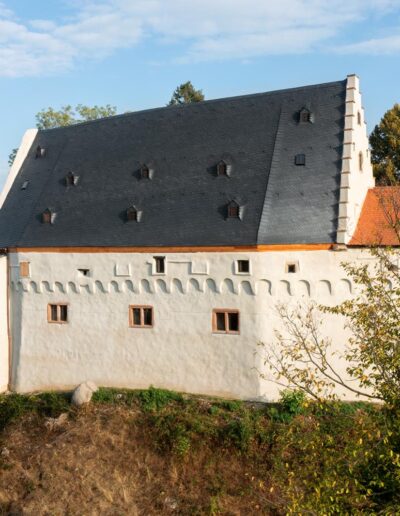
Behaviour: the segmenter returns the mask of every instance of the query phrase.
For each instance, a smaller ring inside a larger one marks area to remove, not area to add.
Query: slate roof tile
[[[130,113],[62,128],[39,131],[0,212],[0,246],[47,246],[222,246],[285,243],[330,243],[335,241],[342,151],[346,80],[331,83]],[[126,224],[121,214],[132,203],[144,211],[141,224]],[[233,198],[245,206],[243,220],[226,220],[226,206]],[[53,225],[42,225],[40,215],[47,206],[53,206],[57,216]],[[214,168],[222,158],[231,164],[230,177],[218,177]],[[314,124],[298,124],[298,113],[305,106],[313,112]],[[137,173],[143,163],[155,170],[151,180],[141,180]],[[73,188],[65,188],[65,176],[71,170],[80,178]],[[306,166],[296,168],[293,157],[300,153],[306,154]],[[47,149],[44,159],[33,159],[38,144]],[[29,181],[29,188],[21,190],[23,181]]]

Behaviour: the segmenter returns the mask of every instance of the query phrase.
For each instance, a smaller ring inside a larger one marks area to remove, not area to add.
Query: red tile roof
[[[363,205],[357,226],[349,245],[364,246],[377,245],[400,246],[400,186],[389,186],[387,187],[377,187],[369,189]]]

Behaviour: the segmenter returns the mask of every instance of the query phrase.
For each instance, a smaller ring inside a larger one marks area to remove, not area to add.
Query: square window
[[[68,323],[68,305],[65,303],[58,303],[56,304],[49,304],[47,312],[48,316],[48,323]]]
[[[154,258],[155,268],[155,272],[159,274],[161,274],[165,273],[165,257],[157,256],[155,257]]]
[[[230,309],[213,309],[212,328],[214,333],[239,334],[239,311]]]
[[[297,154],[295,157],[295,165],[298,166],[305,166],[306,161],[306,157],[305,154]]]
[[[297,263],[287,263],[286,266],[286,272],[289,273],[296,273],[298,271],[298,267]]]
[[[237,271],[240,273],[249,273],[250,271],[250,264],[249,260],[237,260]]]
[[[153,328],[153,307],[149,306],[139,306],[131,305],[129,308],[129,326],[135,328]]]

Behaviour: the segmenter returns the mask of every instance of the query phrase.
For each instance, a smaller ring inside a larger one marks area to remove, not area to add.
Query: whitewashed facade
[[[354,287],[340,266],[343,261],[360,262],[369,258],[367,250],[347,246],[355,229],[367,191],[374,185],[368,150],[368,142],[358,78],[350,75],[347,81],[344,147],[342,163],[337,244],[270,245],[231,249],[178,249],[163,247],[156,249],[49,249],[9,248],[0,259],[0,388],[24,392],[48,389],[71,389],[87,379],[104,386],[144,388],[150,385],[181,391],[246,399],[274,400],[278,395],[278,388],[272,383],[262,380],[260,374],[264,368],[261,356],[256,353],[258,342],[271,343],[280,324],[275,311],[276,302],[306,303],[311,300],[330,305],[336,304],[353,295]],[[239,332],[232,334],[215,333],[211,316],[215,309],[239,310]],[[153,310],[153,326],[146,328],[129,327],[129,305],[150,306]],[[33,140],[34,133],[28,131],[2,194],[3,203]],[[324,328],[338,348],[343,346],[347,336],[342,320],[332,317],[326,319]],[[67,303],[68,316],[66,324],[48,323],[48,305]],[[165,273],[155,272],[155,256],[165,256]],[[249,261],[249,272],[238,272],[238,260]]]

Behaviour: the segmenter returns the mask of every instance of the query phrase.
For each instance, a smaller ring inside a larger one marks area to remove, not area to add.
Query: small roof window
[[[47,208],[43,211],[42,216],[42,223],[47,224],[53,224],[54,222],[56,213],[51,208]]]
[[[231,174],[232,169],[232,165],[228,162],[224,160],[222,160],[217,163],[216,168],[216,172],[217,176],[230,176]]]
[[[128,207],[126,211],[126,221],[129,222],[133,221],[136,222],[140,222],[142,214],[142,212],[138,210],[137,209],[136,207],[132,205],[133,206]]]
[[[306,108],[302,108],[299,112],[298,118],[298,122],[301,124],[308,123],[313,123],[314,121],[314,115],[311,111]]]
[[[78,183],[79,177],[71,171],[65,176],[65,182],[66,186],[74,186]]]
[[[152,171],[146,164],[142,164],[140,170],[140,175],[141,179],[152,179]]]
[[[295,165],[298,166],[305,166],[306,162],[306,158],[305,154],[299,154],[295,155]]]
[[[236,218],[237,219],[241,219],[242,215],[243,207],[239,205],[240,204],[233,200],[227,206],[227,218],[232,219]]]
[[[42,158],[45,156],[46,152],[45,148],[44,148],[39,145],[38,145],[35,152],[35,159]]]

